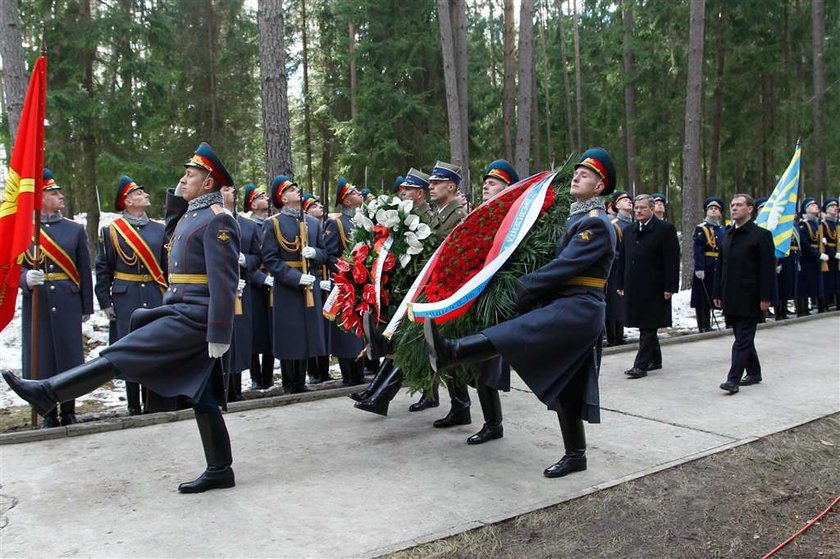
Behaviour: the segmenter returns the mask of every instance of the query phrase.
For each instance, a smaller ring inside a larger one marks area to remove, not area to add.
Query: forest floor
[[[799,530],[809,520],[817,516],[840,495],[840,415],[836,414],[747,444],[561,504],[386,556],[390,559],[451,558],[471,557],[522,558],[598,557],[643,558],[649,557],[702,558],[762,557]],[[778,558],[840,558],[840,504],[815,525],[776,554]]]

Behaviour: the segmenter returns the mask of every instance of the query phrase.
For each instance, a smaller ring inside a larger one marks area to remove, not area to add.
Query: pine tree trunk
[[[318,116],[318,127],[322,142],[320,172],[321,199],[325,206],[329,206],[329,187],[332,178],[333,140],[333,132],[329,120],[330,111]],[[321,86],[321,95],[322,103],[326,106],[330,106],[333,87],[332,81],[334,73],[332,46],[328,41],[323,16],[318,19],[322,62],[323,66],[323,78]]]
[[[452,12],[449,0],[437,0],[438,14],[443,57],[443,62],[449,130],[450,158],[453,163],[463,164],[464,156],[462,149],[462,143],[463,133],[461,129],[462,121],[460,114],[460,105],[458,85],[457,68],[452,22]]]
[[[266,184],[270,185],[276,175],[292,175],[291,145],[287,91],[287,79],[283,38],[284,34],[284,18],[282,8],[282,0],[258,0],[259,49],[263,131],[266,147]]]
[[[95,116],[93,108],[96,104],[94,86],[94,62],[96,51],[96,44],[91,44],[94,34],[92,33],[91,0],[83,0],[81,5],[80,22],[82,26],[81,36],[86,37],[85,46],[82,52],[84,72],[82,85],[87,98],[88,110],[80,111],[81,117],[85,123],[81,137],[82,165],[82,183],[73,185],[78,209],[87,213],[86,229],[88,250],[92,256],[96,256],[100,213],[96,190],[96,162],[97,152],[94,120]]]
[[[301,21],[302,43],[303,87],[304,118],[305,140],[306,164],[306,191],[313,192],[312,146],[312,138],[310,104],[309,61],[308,39],[307,28],[308,22],[306,8],[306,0],[301,0]]]
[[[583,151],[582,101],[581,64],[578,23],[577,4],[577,0],[573,1],[573,30],[575,77],[576,124],[576,149],[579,153]]]
[[[811,194],[815,195],[825,190],[827,173],[826,150],[825,115],[823,109],[823,102],[826,85],[824,52],[825,48],[825,5],[824,0],[812,0],[811,5],[813,45],[813,81],[814,99],[812,104],[814,128],[812,142],[813,164]]]
[[[215,15],[212,0],[206,0],[205,9],[207,32],[207,46],[208,66],[205,74],[207,81],[207,106],[209,123],[208,132],[210,142],[216,142],[221,140],[219,133],[219,123],[217,103],[216,82],[216,67]]]
[[[459,162],[462,167],[462,179],[459,188],[469,200],[470,195],[469,125],[468,84],[469,71],[468,66],[467,34],[466,23],[466,0],[450,0],[450,14],[452,18],[453,39],[454,45],[455,63],[457,74],[458,100],[458,108],[460,123],[461,160]]]
[[[713,95],[714,101],[712,119],[712,131],[708,189],[708,194],[717,194],[718,184],[720,149],[720,142],[722,126],[723,100],[723,94],[726,48],[725,20],[721,8],[716,19],[716,75]]]
[[[514,4],[513,0],[504,0],[504,34],[503,38],[504,56],[503,101],[503,132],[504,158],[512,162],[514,158],[514,151],[513,130],[516,117],[515,112],[516,79],[515,70],[516,53],[515,48],[515,35]]]
[[[682,220],[682,287],[690,286],[690,279],[693,272],[693,264],[692,238],[694,226],[700,219],[700,199],[702,184],[702,167],[700,147],[701,135],[701,111],[702,95],[705,0],[691,0],[687,81],[685,115],[685,143],[683,161]]]
[[[491,82],[491,87],[494,91],[498,87],[497,78],[498,67],[497,60],[497,49],[496,51],[497,42],[494,7],[495,0],[487,0],[486,5],[488,12],[488,20],[489,50],[491,61],[491,70],[490,74]]]
[[[633,7],[632,0],[622,0],[623,30],[623,50],[625,122],[626,158],[627,185],[632,189],[634,185],[639,184],[638,167],[638,153],[635,132],[636,112],[635,63],[632,42],[634,34]]]
[[[356,51],[356,34],[355,25],[351,22],[348,24],[349,48],[350,94],[351,122],[355,122],[357,119],[357,77],[355,53]]]
[[[563,18],[564,19],[561,0],[556,0],[556,4],[558,13],[558,23],[559,39],[561,50],[561,60],[563,75],[564,95],[566,110],[566,115],[567,135],[565,144],[567,155],[575,150],[573,115],[571,104],[572,95],[568,70],[568,60],[566,48],[566,43]]]
[[[534,7],[533,0],[521,0],[520,8],[519,51],[519,68],[518,75],[519,89],[517,99],[517,128],[514,167],[521,178],[529,176],[530,158],[530,149],[531,115],[533,95],[534,50],[533,45],[533,17]]]
[[[539,114],[539,90],[537,85],[536,72],[534,71],[531,75],[532,84],[531,87],[532,94],[531,113],[531,157],[533,161],[533,166],[536,172],[545,169],[542,158],[542,149],[540,137]]]
[[[547,31],[548,9],[546,8],[542,23],[540,27],[540,33],[543,69],[543,89],[544,97],[543,108],[545,124],[546,142],[546,157],[549,165],[553,165],[554,161],[554,155],[551,131],[551,119],[550,96],[549,86],[550,80],[549,62],[547,51]],[[539,165],[537,169],[543,169],[543,165]]]
[[[23,105],[28,81],[18,11],[18,0],[1,0],[0,5],[0,57],[2,61],[2,73],[3,91],[8,119],[11,142],[14,142]]]

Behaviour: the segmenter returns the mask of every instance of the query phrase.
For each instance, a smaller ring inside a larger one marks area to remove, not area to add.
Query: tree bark
[[[716,18],[716,75],[713,95],[714,101],[712,119],[712,134],[711,141],[708,190],[708,194],[717,194],[718,184],[721,132],[722,128],[723,94],[726,48],[726,34],[725,29],[726,21],[723,16],[723,4]]]
[[[207,45],[208,66],[205,73],[208,87],[207,93],[208,113],[209,124],[208,131],[210,141],[215,142],[220,139],[219,133],[217,101],[216,72],[215,68],[216,64],[215,15],[212,0],[206,0],[206,5]]]
[[[1,0],[0,5],[0,58],[2,58],[3,86],[3,91],[8,119],[11,142],[14,143],[25,96],[28,81],[18,11],[18,0]]]
[[[458,84],[457,67],[452,21],[452,8],[450,0],[437,0],[440,32],[442,48],[448,120],[449,128],[450,157],[453,163],[463,165],[464,157],[462,140],[463,136]]]
[[[811,190],[812,196],[825,190],[827,172],[826,153],[826,137],[824,120],[826,116],[823,112],[823,101],[826,85],[824,51],[825,51],[825,5],[824,0],[812,0],[811,5],[813,48],[813,83],[814,95],[812,104],[814,125],[812,145],[813,159],[812,183]]]
[[[350,99],[351,121],[355,122],[357,118],[357,82],[356,59],[356,41],[355,43],[356,35],[355,25],[351,22],[348,24],[349,44],[349,49],[350,95]]]
[[[470,199],[470,166],[469,143],[469,127],[468,78],[469,74],[468,61],[466,14],[466,0],[450,0],[455,60],[456,65],[458,94],[458,109],[460,121],[460,131],[462,178],[459,189]]]
[[[329,187],[332,177],[333,149],[333,132],[329,120],[329,114],[320,114],[318,118],[318,126],[322,144],[320,169],[321,173],[320,183],[321,187],[321,199],[325,206],[329,206]],[[323,78],[321,86],[321,93],[322,103],[326,106],[330,106],[333,87],[332,82],[335,70],[333,63],[332,43],[327,39],[326,28],[324,18],[320,17],[318,21],[321,52],[323,68]]]
[[[516,117],[515,112],[516,79],[515,70],[515,36],[514,5],[513,0],[504,0],[504,33],[503,37],[504,59],[503,98],[503,133],[504,157],[509,161],[513,161],[514,157],[513,129]]]
[[[626,170],[627,184],[632,190],[639,183],[638,168],[638,153],[635,132],[636,110],[635,63],[632,43],[634,35],[633,5],[631,0],[622,0],[623,32],[624,97],[625,111]]]
[[[549,88],[550,80],[549,63],[547,51],[547,31],[548,9],[546,8],[540,28],[540,36],[543,72],[543,86],[544,99],[543,108],[545,124],[546,142],[546,157],[549,164],[553,166],[554,156],[551,129],[550,93]],[[542,165],[537,165],[538,170],[545,167]]]
[[[97,154],[95,130],[95,113],[93,108],[96,104],[94,86],[94,62],[96,50],[96,44],[92,44],[94,35],[92,31],[91,0],[84,0],[81,5],[80,19],[81,27],[81,36],[86,37],[82,53],[84,70],[82,87],[85,91],[88,106],[87,110],[80,111],[82,118],[86,123],[81,136],[82,166],[82,184],[73,185],[76,199],[78,203],[77,208],[87,213],[86,229],[88,250],[91,256],[95,256],[97,251],[99,220],[100,214],[96,188],[96,158]]]
[[[303,89],[302,89],[304,108],[304,126],[306,161],[306,190],[313,193],[312,145],[312,138],[310,104],[309,58],[307,26],[308,24],[306,8],[306,0],[301,0],[301,22],[302,44]]]
[[[533,33],[533,19],[534,5],[533,0],[521,0],[520,8],[519,51],[519,68],[518,75],[519,89],[517,99],[517,128],[514,166],[520,177],[527,177],[529,173],[530,157],[531,108],[533,97],[534,48]]]
[[[539,92],[535,70],[531,75],[531,89],[532,93],[531,114],[531,157],[533,161],[533,168],[537,171],[544,169],[544,165],[542,157],[542,149],[540,136],[539,115]]]
[[[693,260],[692,239],[694,227],[701,217],[700,211],[701,203],[699,199],[702,187],[702,167],[700,147],[701,135],[701,112],[703,69],[704,23],[705,0],[691,0],[687,81],[685,115],[685,130],[683,166],[682,217],[682,287],[688,286],[693,272]]]
[[[266,147],[266,184],[270,185],[276,175],[292,175],[291,143],[287,91],[287,79],[283,38],[284,34],[284,18],[282,8],[282,0],[258,0],[259,49],[263,131]]]
[[[561,50],[561,60],[563,76],[565,107],[566,105],[566,115],[567,135],[565,144],[566,146],[566,153],[568,154],[575,150],[575,142],[573,116],[571,105],[572,94],[570,86],[570,81],[568,73],[568,59],[567,55],[565,34],[563,21],[564,17],[561,0],[556,0],[556,5],[558,13],[558,23],[559,39]]]
[[[575,66],[575,91],[576,113],[576,149],[579,153],[583,151],[582,100],[581,67],[577,6],[577,0],[573,1],[573,34]]]

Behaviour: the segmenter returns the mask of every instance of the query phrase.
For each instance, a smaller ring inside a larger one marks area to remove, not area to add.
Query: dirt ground
[[[840,493],[840,413],[758,441],[617,486],[588,496],[387,556],[392,559],[486,557],[501,558],[556,558],[575,557],[642,558],[656,557],[693,558],[733,558],[762,557],[827,508]],[[840,558],[840,504],[819,522],[777,554],[778,558]]]

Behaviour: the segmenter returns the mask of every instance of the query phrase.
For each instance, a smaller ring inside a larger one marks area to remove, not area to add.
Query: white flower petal
[[[409,230],[413,231],[417,229],[421,222],[419,216],[414,214],[406,215],[405,224]]]
[[[410,213],[414,206],[413,201],[409,199],[401,200],[399,204],[399,209],[406,214],[410,214]]]
[[[406,253],[400,256],[399,259],[400,266],[403,268],[408,265],[411,260],[411,255]]]
[[[431,234],[431,229],[427,224],[423,223],[419,223],[416,229],[416,234],[419,239],[424,239],[428,238]]]

